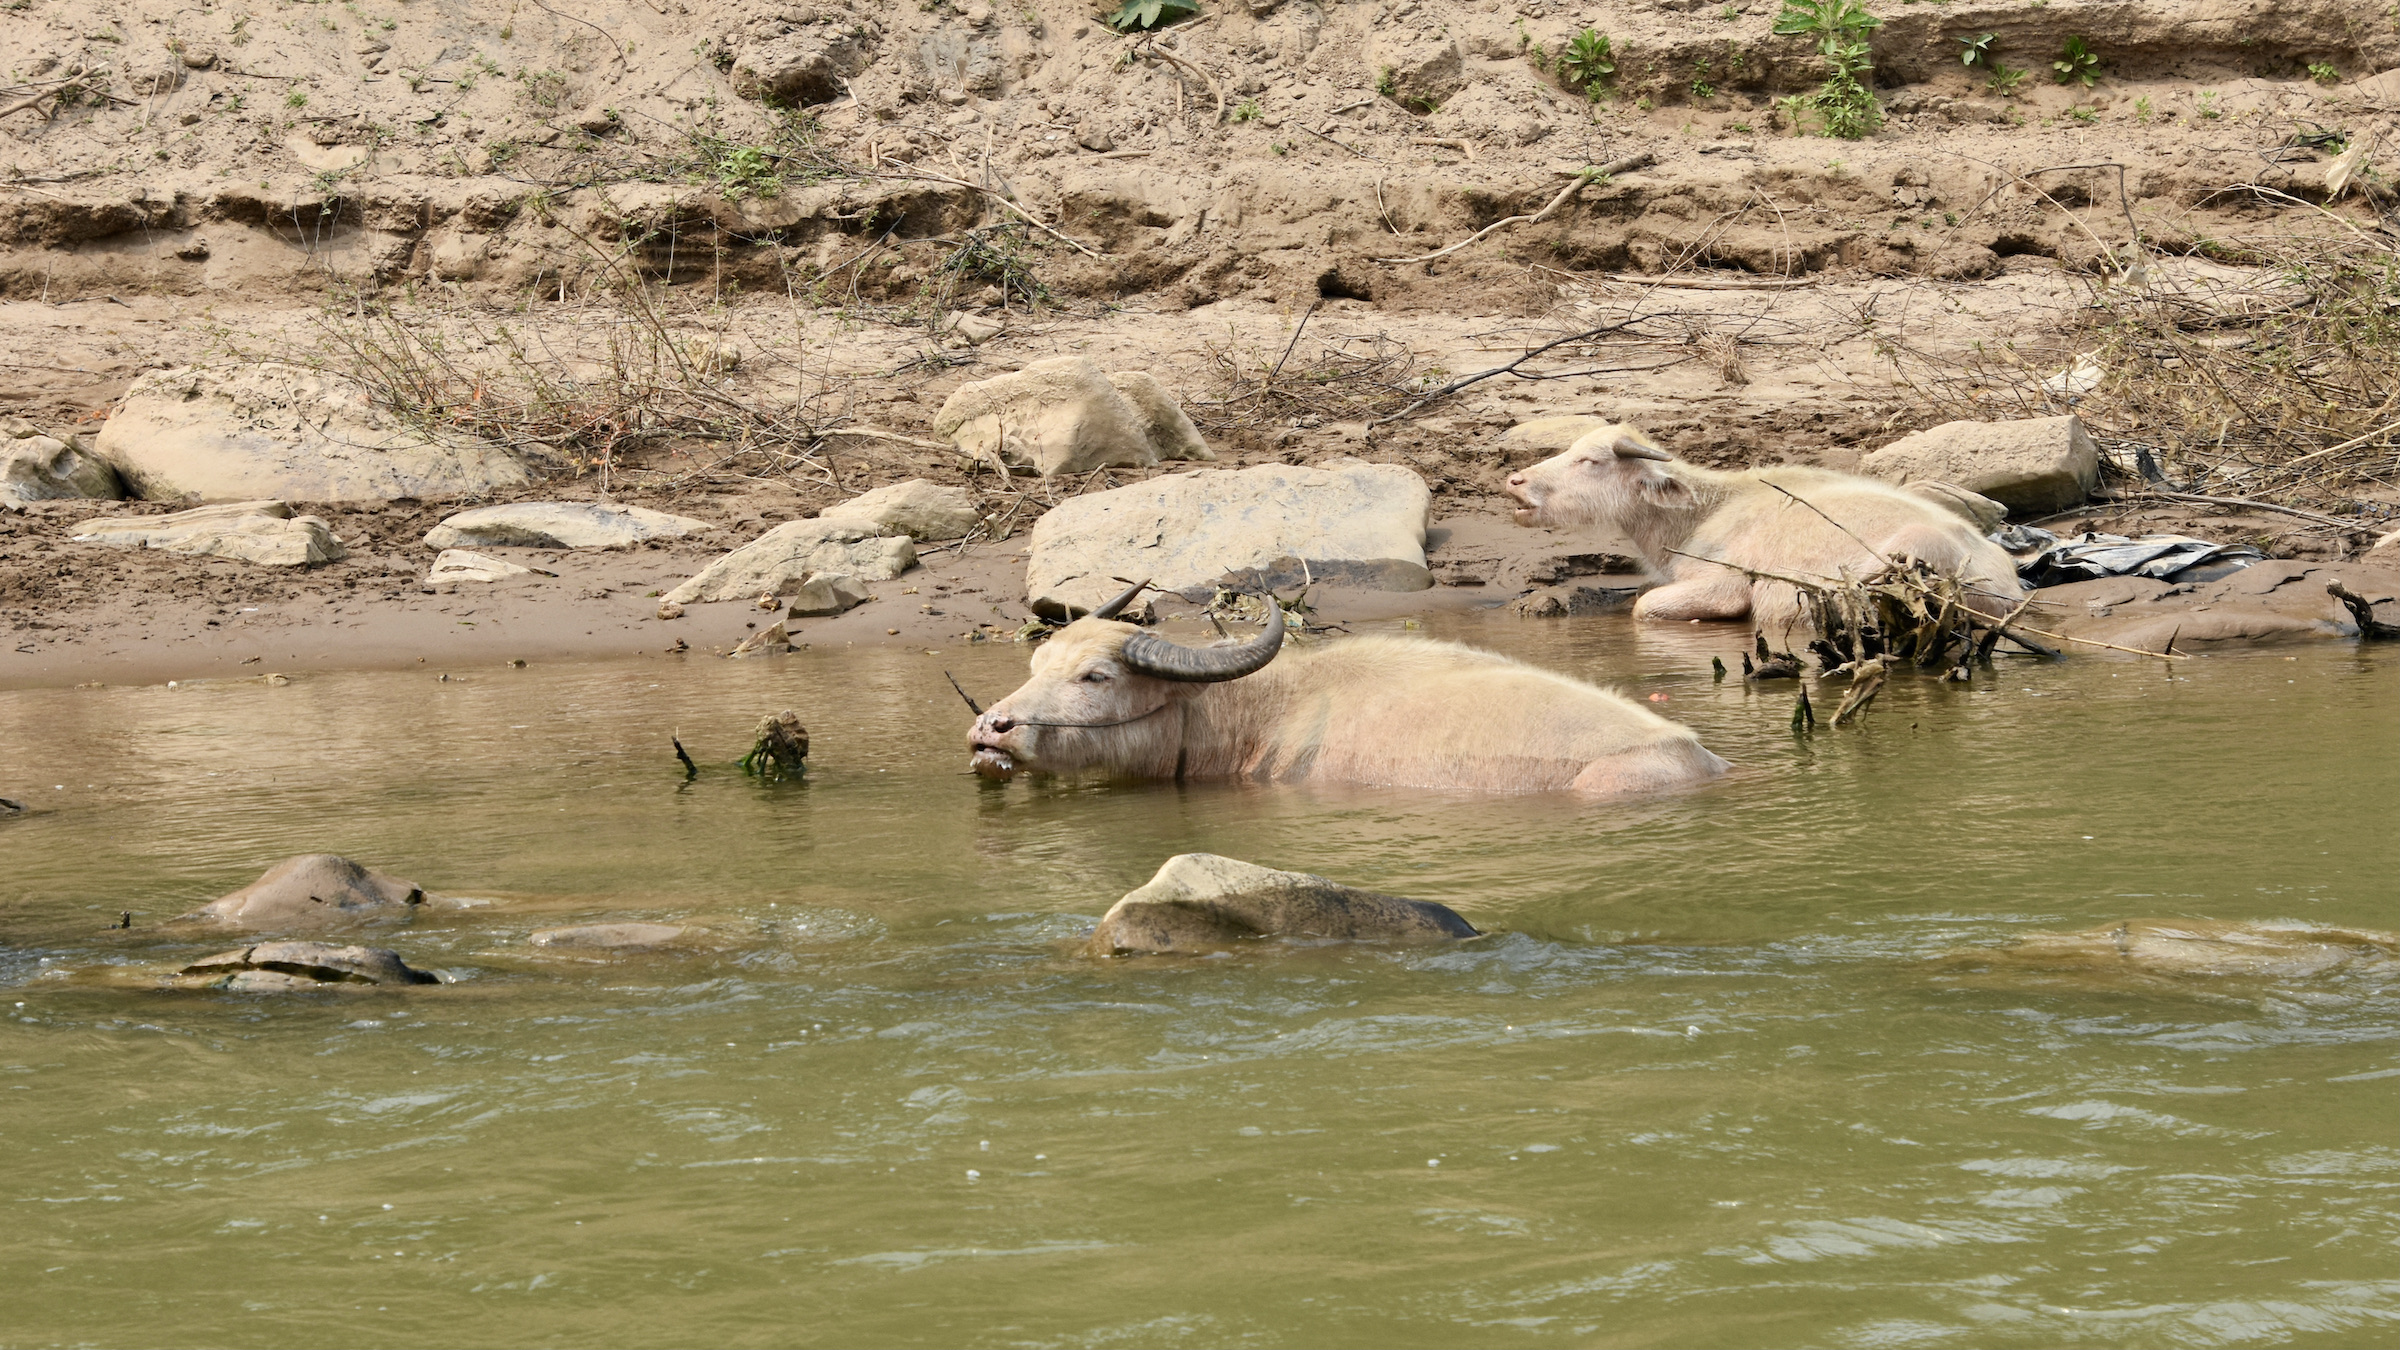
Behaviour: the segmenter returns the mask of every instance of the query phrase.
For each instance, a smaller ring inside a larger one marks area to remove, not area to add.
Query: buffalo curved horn
[[[1132,585],[1126,590],[1089,612],[1084,617],[1101,620],[1115,619],[1150,583],[1146,580]]]
[[[1638,433],[1628,431],[1619,434],[1612,444],[1613,453],[1619,458],[1661,461],[1672,461],[1673,456]]]
[[[1259,636],[1237,646],[1205,648],[1185,647],[1145,631],[1129,635],[1119,652],[1119,659],[1130,671],[1176,682],[1220,682],[1244,677],[1265,667],[1278,652],[1285,631],[1282,608],[1270,593],[1262,593],[1267,609],[1266,629]]]

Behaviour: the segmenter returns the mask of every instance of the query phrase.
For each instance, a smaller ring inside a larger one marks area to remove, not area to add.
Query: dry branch
[[[1411,265],[1434,261],[1466,248],[1499,230],[1521,224],[1536,224],[1549,217],[1587,184],[1595,179],[1630,172],[1655,162],[1655,154],[1642,152],[1612,162],[1595,170],[1580,173],[1545,206],[1531,214],[1507,217],[1481,229],[1463,240],[1428,254],[1407,258],[1379,258],[1372,261],[1388,265]]]

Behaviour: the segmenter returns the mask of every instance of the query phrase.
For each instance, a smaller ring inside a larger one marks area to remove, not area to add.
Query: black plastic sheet
[[[2016,559],[2020,579],[2035,588],[2117,576],[2139,575],[2173,582],[2217,579],[2265,557],[2256,547],[2215,543],[2178,535],[2150,535],[2137,538],[2091,531],[2068,539],[2030,526],[2011,526],[1991,536]]]

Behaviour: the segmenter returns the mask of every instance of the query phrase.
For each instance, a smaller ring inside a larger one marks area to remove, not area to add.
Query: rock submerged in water
[[[2033,932],[2006,946],[1953,950],[1936,959],[1944,966],[2025,969],[2069,973],[2129,973],[2170,976],[2300,978],[2400,963],[2400,932],[2216,920],[2136,919],[2075,932]]]
[[[215,954],[182,968],[178,984],[188,988],[205,988],[244,992],[283,992],[346,985],[392,986],[438,984],[441,977],[410,967],[391,949],[301,941],[263,943]]]
[[[560,927],[536,931],[528,939],[532,946],[562,950],[591,951],[648,951],[676,944],[692,931],[685,926],[638,922],[621,922]]]
[[[1154,953],[1220,948],[1253,939],[1276,937],[1320,940],[1430,942],[1476,937],[1479,932],[1448,907],[1353,888],[1310,874],[1275,870],[1219,855],[1196,853],[1172,856],[1149,882],[1121,898],[1101,920],[1086,947],[1091,954]]]
[[[180,918],[241,927],[266,929],[327,926],[406,916],[426,901],[425,892],[414,883],[382,874],[335,854],[313,854],[291,857],[273,866],[258,880]]]

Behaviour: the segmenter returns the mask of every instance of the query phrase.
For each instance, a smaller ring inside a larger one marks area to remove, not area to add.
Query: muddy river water
[[[0,767],[38,810],[0,827],[0,1343],[48,1344],[1417,1345],[2363,1345],[2400,1337],[2400,983],[2383,974],[2231,979],[1967,973],[1929,960],[1948,949],[2149,915],[2400,927],[2400,657],[2329,643],[2160,664],[2102,659],[2007,666],[1968,689],[1898,682],[1860,726],[1793,738],[1789,694],[1709,681],[1731,635],[1471,617],[1435,629],[1664,700],[1740,772],[1708,790],[1633,805],[1302,787],[984,784],[965,773],[964,712],[940,672],[990,697],[1022,678],[1024,649],[805,652],[788,658],[331,675],[264,683],[0,692]],[[175,964],[231,944],[163,921],[306,851],[337,851],[475,904],[375,936],[456,981],[438,988],[269,996],[105,988],[95,968]],[[1213,958],[1085,959],[1074,939],[1173,852],[1208,850],[1452,905],[1491,935],[1450,949],[1281,948]],[[700,925],[714,949],[608,958],[543,955],[526,933],[563,922],[637,917]],[[762,787],[729,768],[760,713],[790,706],[815,737],[808,782]],[[706,769],[687,785],[666,744],[676,728]]]

